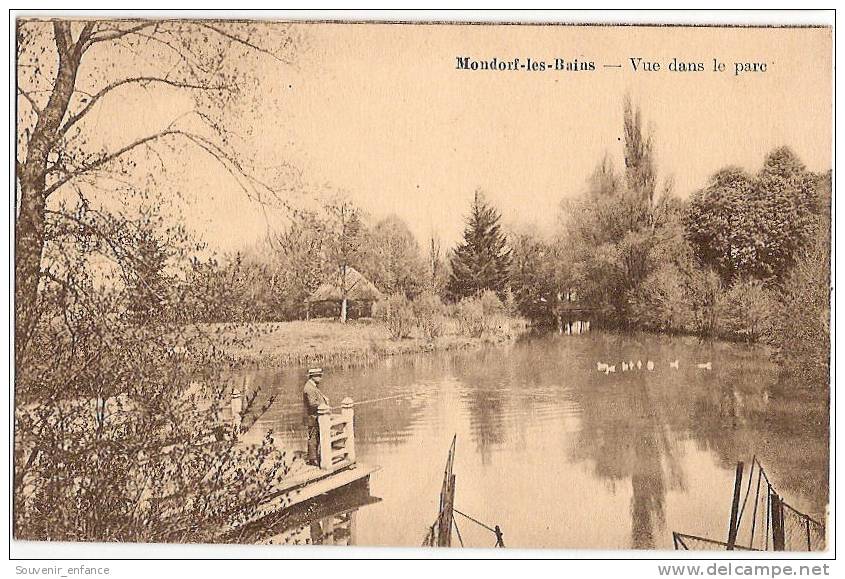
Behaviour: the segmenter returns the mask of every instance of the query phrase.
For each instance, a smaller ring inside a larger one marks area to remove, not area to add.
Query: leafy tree
[[[510,285],[519,313],[532,320],[550,323],[558,292],[568,288],[569,284],[564,279],[568,270],[566,263],[556,252],[558,248],[528,233],[509,235],[511,251]]]
[[[193,259],[185,284],[185,297],[191,299],[190,304],[185,303],[186,321],[195,322],[230,323],[251,323],[263,321],[277,321],[284,318],[283,301],[284,293],[275,264],[253,248],[245,252],[239,252],[225,257],[220,261],[212,259],[204,261]]]
[[[630,97],[625,98],[623,125],[624,129],[625,175],[625,181],[627,192],[647,205],[651,205],[654,201],[656,184],[656,173],[653,155],[653,137],[649,134],[645,134],[642,128],[642,117],[640,107],[634,110]]]
[[[815,188],[815,178],[788,148],[782,146],[768,155],[760,172],[755,176],[750,176],[740,169],[733,167],[723,169],[714,174],[707,187],[693,194],[685,220],[687,236],[704,264],[714,268],[720,275],[725,285],[729,285],[736,279],[750,277],[779,283],[794,264],[796,252],[807,243],[816,222],[819,209]]]
[[[685,220],[687,235],[701,261],[717,271],[725,284],[729,284],[737,275],[748,274],[757,266],[753,233],[749,230],[756,225],[756,211],[753,205],[753,190],[755,185],[753,179],[740,168],[728,167],[713,175],[707,187],[693,194]]]
[[[621,174],[616,171],[610,158],[606,154],[588,180],[585,193],[580,197],[563,203],[562,235],[568,248],[563,263],[570,264],[571,289],[575,289],[582,301],[602,311],[607,322],[621,326],[643,324],[663,327],[679,316],[667,313],[667,301],[678,297],[682,285],[679,280],[669,280],[678,268],[661,268],[674,262],[675,257],[669,249],[679,240],[681,203],[672,193],[672,181],[666,179],[658,192],[652,136],[644,131],[641,110],[634,107],[629,98],[625,100],[623,114],[624,153],[625,169]]]
[[[327,218],[314,211],[294,211],[290,227],[272,239],[271,246],[275,252],[279,270],[281,307],[285,319],[300,318],[306,300],[328,276],[331,268],[326,255],[329,240],[327,236],[328,226]]]
[[[221,264],[217,258],[200,259],[195,256],[190,261],[190,268],[187,273],[185,282],[186,298],[183,305],[184,321],[191,323],[227,322],[234,321],[233,304],[230,298],[230,285],[228,276],[225,269],[228,264]]]
[[[828,388],[830,378],[831,344],[830,340],[831,318],[831,215],[830,211],[831,193],[831,172],[818,177],[816,186],[819,211],[819,219],[811,241],[805,248],[801,249],[795,265],[786,278],[778,297],[770,341],[775,350],[775,358],[780,364],[785,376],[801,385],[819,389]]]
[[[796,264],[796,256],[811,240],[818,227],[822,205],[816,188],[817,176],[810,172],[790,148],[782,146],[768,154],[757,177],[757,193],[762,214],[759,223],[763,235],[760,252],[763,273],[779,280]]]
[[[724,294],[724,290],[720,276],[713,269],[702,269],[696,265],[694,268],[688,268],[684,272],[688,298],[693,317],[692,330],[701,336],[712,337],[718,335],[720,322],[719,317]]]
[[[593,173],[588,180],[587,194],[588,198],[596,199],[605,196],[617,196],[620,192],[624,190],[624,184],[616,172],[612,159],[606,153],[602,160],[596,167]]]
[[[362,271],[379,290],[388,295],[399,292],[411,300],[422,291],[425,268],[418,243],[404,221],[395,215],[384,218],[373,226],[367,235],[365,253],[365,262],[362,266]]]
[[[476,191],[470,213],[466,223],[463,242],[455,249],[451,258],[451,273],[447,287],[447,291],[452,298],[458,300],[463,297],[472,296],[483,290],[492,290],[502,297],[507,286],[511,259],[510,251],[507,247],[507,240],[500,227],[500,216],[497,210],[486,202],[481,191]]]
[[[627,323],[627,292],[635,288],[650,272],[654,261],[650,256],[658,240],[651,226],[651,209],[639,198],[622,190],[616,194],[581,198],[564,205],[566,213],[564,234],[572,258],[573,284],[586,303],[604,310],[619,324]]]

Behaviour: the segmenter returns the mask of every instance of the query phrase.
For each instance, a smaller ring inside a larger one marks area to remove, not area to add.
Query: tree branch
[[[236,43],[240,44],[261,53],[268,55],[276,60],[285,64],[289,64],[285,60],[266,48],[263,48],[233,34],[227,32],[208,22],[199,22],[200,25],[215,32],[220,35],[231,40]]]
[[[91,172],[141,146],[168,137],[182,137],[208,153],[219,162],[234,179],[247,195],[261,202],[260,188],[273,193],[272,187],[258,179],[249,175],[239,162],[221,148],[206,137],[180,129],[168,128],[157,133],[136,140],[107,155],[84,165],[62,177],[45,189],[45,198],[70,181]]]
[[[78,169],[67,174],[45,189],[44,196],[47,197],[60,187],[72,180],[100,167],[105,164],[146,143],[171,135],[181,134],[181,131],[168,129],[158,133],[139,139],[95,161],[85,164]]]
[[[157,26],[161,22],[153,20],[141,23],[126,29],[112,28],[114,29],[101,29],[93,32],[90,37],[86,42],[85,49],[97,43],[120,39],[124,36],[140,31],[151,26]],[[104,33],[98,37],[97,35],[102,32]]]
[[[94,30],[95,22],[93,21],[88,21],[84,26],[74,46],[74,51],[77,59],[81,58],[82,54],[87,48],[88,42]]]
[[[18,86],[17,91],[19,95],[24,97],[29,103],[33,110],[38,117],[41,114],[42,110],[36,103],[30,94],[19,87]]]
[[[87,104],[78,112],[71,116],[59,130],[59,134],[64,134],[76,123],[89,112],[92,107],[104,96],[113,90],[122,86],[135,83],[142,84],[160,83],[176,88],[211,91],[216,90],[224,90],[229,91],[234,88],[226,85],[205,85],[176,81],[159,77],[145,76],[123,79],[111,83],[93,95]]]

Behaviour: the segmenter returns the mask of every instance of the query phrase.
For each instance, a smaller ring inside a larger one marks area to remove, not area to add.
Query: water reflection
[[[636,548],[671,548],[671,531],[676,528],[718,538],[726,531],[735,462],[757,456],[794,506],[824,520],[827,501],[828,432],[825,393],[807,392],[797,384],[778,384],[776,370],[760,348],[682,338],[593,332],[579,336],[535,336],[508,347],[392,359],[368,368],[327,370],[324,389],[335,404],[347,395],[365,403],[356,407],[356,444],[360,460],[382,466],[371,482],[384,501],[357,512],[357,535],[360,544],[417,546],[436,513],[442,464],[453,432],[458,434],[456,465],[458,507],[502,526],[511,547]],[[291,447],[302,446],[300,395],[303,378],[297,371],[263,372],[245,377],[248,389],[260,385],[278,394],[278,400],[258,429],[275,429]],[[655,371],[619,372],[622,360],[655,361]],[[617,374],[596,372],[597,361],[617,363]],[[485,545],[490,537],[465,537],[467,544]],[[697,369],[696,363],[711,362],[713,371]],[[679,369],[668,367],[677,358]]]
[[[356,545],[356,533],[358,510],[382,500],[369,494],[368,486],[358,484],[303,503],[284,513],[266,519],[254,527],[250,542],[262,544],[281,545],[323,545],[352,546]]]

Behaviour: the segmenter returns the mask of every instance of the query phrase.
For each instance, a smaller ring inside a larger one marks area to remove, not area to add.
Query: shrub
[[[273,403],[271,396],[262,408],[257,391],[244,391],[241,428],[235,428],[224,411],[231,408],[230,373],[240,367],[220,351],[221,337],[203,329],[156,323],[139,325],[126,323],[125,297],[117,290],[92,288],[93,273],[79,267],[67,275],[87,290],[68,301],[63,286],[50,280],[40,289],[44,315],[37,325],[16,376],[14,495],[14,532],[17,539],[45,541],[152,542],[214,542],[223,527],[259,516],[256,505],[267,499],[290,468],[290,458],[269,436],[257,444],[244,444],[241,434]]]
[[[393,294],[373,305],[373,317],[380,321],[387,329],[392,339],[396,340],[409,337],[415,325],[415,315],[410,303],[406,297],[402,294]]]
[[[479,294],[477,298],[481,305],[482,311],[485,318],[489,318],[493,316],[505,314],[505,306],[496,293],[490,290],[484,290]]]
[[[775,350],[775,357],[788,377],[798,377],[802,383],[812,387],[823,388],[829,386],[831,353],[830,344],[830,251],[827,239],[822,239],[796,266],[787,278],[779,300],[773,322],[773,329],[770,341]]]
[[[443,334],[446,309],[439,297],[432,292],[424,292],[411,303],[417,327],[425,338],[432,341]]]
[[[686,289],[692,310],[692,331],[703,336],[713,336],[718,333],[720,304],[724,301],[724,292],[719,275],[714,270],[702,270],[693,268],[689,273],[686,282]]]
[[[524,326],[524,320],[517,320],[509,316],[505,306],[494,292],[486,290],[475,296],[465,298],[453,307],[452,314],[457,320],[460,333],[466,336],[478,338],[484,335],[493,338],[511,337],[516,334],[516,326]]]
[[[630,318],[630,322],[639,327],[657,331],[683,331],[692,324],[693,314],[692,308],[685,289],[681,272],[675,266],[667,265],[650,274],[642,283],[629,293],[628,301]]]
[[[760,280],[751,279],[736,281],[725,294],[722,302],[719,306],[720,332],[725,337],[736,338],[751,342],[756,341],[769,334],[775,305],[772,294],[766,289]]]
[[[505,313],[510,317],[516,317],[520,315],[520,310],[518,301],[514,292],[511,288],[507,288],[504,293],[504,297],[502,301]]]
[[[470,337],[481,337],[485,329],[485,316],[483,306],[479,297],[469,297],[463,299],[454,306],[454,316],[458,322],[460,334]]]

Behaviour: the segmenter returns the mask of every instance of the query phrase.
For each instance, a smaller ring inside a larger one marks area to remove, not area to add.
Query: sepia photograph
[[[615,552],[723,558],[727,552],[831,554],[831,347],[834,34],[826,16],[807,24],[576,23],[475,19],[285,18],[259,12],[237,18],[199,11],[191,15],[12,14],[12,226],[13,293],[10,524],[14,544],[33,553],[50,544],[260,545],[268,557],[304,556],[329,544],[351,558],[360,547],[407,547],[433,558],[453,547],[483,557],[505,550],[542,549],[551,556]]]

